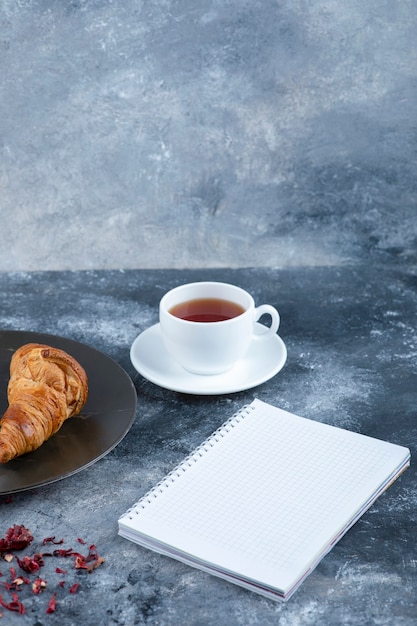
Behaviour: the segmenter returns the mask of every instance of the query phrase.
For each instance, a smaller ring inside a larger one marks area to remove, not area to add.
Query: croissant
[[[6,463],[16,457],[35,450],[60,429],[65,420],[79,413],[87,400],[88,392],[88,380],[84,369],[75,359],[64,351],[47,345],[32,343],[28,343],[17,349],[13,354],[10,365],[10,377],[7,390],[8,398],[8,407],[0,421],[0,463]]]

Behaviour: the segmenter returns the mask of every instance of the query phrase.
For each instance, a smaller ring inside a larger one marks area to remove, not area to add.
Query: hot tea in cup
[[[214,322],[223,321],[234,318],[246,311],[242,306],[232,301],[215,298],[200,298],[180,303],[171,308],[169,312],[176,317],[186,320],[196,322]]]
[[[187,370],[198,375],[210,375],[219,374],[229,370],[245,355],[252,341],[265,341],[278,330],[280,319],[278,311],[270,305],[266,304],[256,307],[252,296],[246,291],[234,285],[218,282],[196,282],[177,287],[165,294],[161,300],[159,310],[161,334],[166,348],[170,356],[180,363]],[[264,313],[271,317],[271,326],[260,334],[255,331],[255,324]]]

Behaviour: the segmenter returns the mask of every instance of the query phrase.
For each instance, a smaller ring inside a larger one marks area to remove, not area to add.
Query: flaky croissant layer
[[[10,377],[8,387],[8,407],[0,422],[0,463],[5,463],[16,457],[35,450],[60,429],[66,419],[78,414],[84,406],[88,396],[88,380],[85,370],[75,359],[64,351],[47,345],[31,343],[22,346],[13,354],[10,365]]]

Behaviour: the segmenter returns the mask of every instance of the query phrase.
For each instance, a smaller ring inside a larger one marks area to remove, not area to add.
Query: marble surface
[[[0,527],[3,532],[11,524],[24,524],[33,532],[36,550],[43,550],[41,539],[52,536],[65,539],[63,546],[84,552],[93,543],[106,562],[89,575],[60,562],[67,574],[56,572],[50,560],[42,571],[49,585],[41,595],[33,595],[27,586],[19,594],[27,609],[24,616],[4,610],[1,622],[13,626],[73,626],[83,623],[97,623],[110,626],[231,624],[235,625],[334,626],[411,626],[417,622],[417,554],[415,534],[417,519],[417,484],[414,464],[372,507],[322,561],[287,604],[276,603],[119,538],[117,534],[117,518],[233,412],[256,397],[303,416],[408,446],[415,455],[417,444],[417,335],[415,318],[417,307],[417,271],[409,265],[390,266],[367,264],[332,268],[90,271],[82,272],[0,273],[0,330],[27,330],[63,336],[83,342],[109,355],[132,377],[138,396],[137,416],[129,433],[113,451],[86,470],[54,484],[0,498]],[[157,305],[164,292],[178,283],[205,279],[226,280],[250,289],[257,303],[268,302],[278,307],[282,318],[280,333],[288,349],[288,362],[278,376],[254,389],[220,396],[191,396],[161,389],[136,373],[129,360],[129,347],[139,333],[157,321]],[[0,560],[0,588],[9,575],[10,564]],[[49,598],[57,592],[56,613],[45,614]],[[68,593],[73,582],[81,583],[76,594]],[[79,545],[77,538],[87,541],[87,546]]]
[[[79,269],[342,265],[366,259],[370,252],[379,260],[406,258],[416,261],[416,181],[417,9],[415,1],[339,0],[198,0],[67,0],[2,0],[0,7],[0,212],[0,267],[1,271]]]

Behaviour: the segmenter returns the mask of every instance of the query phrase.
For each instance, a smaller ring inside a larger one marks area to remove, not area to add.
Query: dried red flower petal
[[[90,547],[88,555],[86,556],[72,549],[58,549],[53,552],[53,556],[68,557],[75,557],[74,564],[75,569],[86,569],[91,571],[103,563],[105,561],[98,554],[97,549],[93,543]]]
[[[100,557],[93,561],[89,561],[89,562],[84,558],[80,558],[77,555],[74,566],[77,569],[84,569],[86,570],[90,573],[96,569],[105,562],[104,558]]]
[[[69,590],[69,593],[74,594],[77,592],[80,585],[79,583],[74,583]]]
[[[56,567],[56,570],[55,568],[56,573],[62,574],[66,574],[67,572],[68,571],[60,568],[61,567]]]
[[[47,583],[46,581],[40,578],[37,578],[32,584],[32,589],[33,593],[38,594],[45,590]]]
[[[90,545],[88,555],[84,556],[78,553],[74,553],[75,558],[74,567],[77,569],[86,569],[90,573],[95,569],[97,569],[101,564],[105,562],[105,558],[99,557],[95,544]]]
[[[25,614],[26,611],[24,605],[19,601],[18,596],[16,593],[12,593],[12,601],[8,603],[6,603],[3,599],[1,595],[0,596],[0,605],[7,609],[11,611],[17,612],[21,614]]]
[[[75,557],[74,564],[75,569],[87,569],[87,564],[84,557],[82,555],[78,555]]]
[[[85,542],[82,538],[78,538],[77,540],[80,544],[84,545],[86,544],[86,540]]]
[[[22,525],[15,525],[7,530],[4,538],[0,539],[0,553],[5,552],[16,550],[20,550],[25,548],[33,541],[33,537],[29,530]]]
[[[30,582],[30,581],[27,577],[19,576],[12,581],[12,585],[14,585],[17,587],[23,584],[29,584]]]
[[[90,573],[96,569],[104,563],[105,563],[105,559],[101,557],[98,558],[98,559],[90,564],[88,568],[88,572]]]
[[[56,591],[51,597],[49,602],[48,605],[46,612],[48,614],[55,612],[56,608]]]
[[[49,543],[54,543],[52,544],[58,545],[64,543],[64,539],[56,540],[55,541],[55,536],[50,536],[52,537],[48,537],[43,540],[43,545],[45,545]]]
[[[70,549],[60,549],[54,550],[53,555],[54,556],[66,557],[73,556],[74,552],[73,552],[72,548],[68,548]]]
[[[41,554],[36,554],[32,557],[25,556],[22,560],[17,557],[15,557],[21,569],[29,573],[33,573],[39,570],[44,564],[43,558]]]
[[[15,569],[12,566],[10,569],[10,580],[0,583],[3,587],[9,591],[16,590],[23,584],[29,584],[30,580],[26,577],[22,576],[18,576]]]

